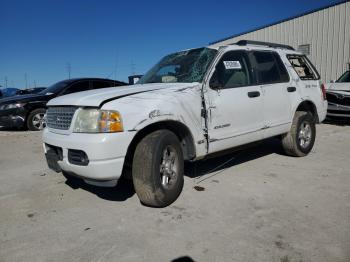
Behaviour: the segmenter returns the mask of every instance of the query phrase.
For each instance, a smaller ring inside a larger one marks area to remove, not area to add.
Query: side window
[[[90,81],[80,81],[78,82],[73,84],[64,91],[62,95],[65,95],[73,93],[85,91],[90,90]]]
[[[223,55],[223,56],[220,60],[216,66],[215,71],[210,81],[210,87],[215,88],[233,88],[238,87],[247,86],[252,84],[251,68],[250,66],[248,57],[246,52],[242,51],[232,51]]]
[[[350,82],[350,71],[348,71],[344,73],[336,82],[342,83],[343,82],[348,82],[346,83]]]
[[[278,54],[274,52],[266,51],[254,51],[253,56],[255,59],[256,65],[256,69],[258,81],[259,84],[268,84],[284,82],[289,82],[289,76]]]
[[[287,55],[287,57],[292,66],[302,81],[303,80],[317,80],[319,79],[319,75],[318,73],[311,63],[305,56],[297,55]]]
[[[92,89],[98,89],[110,87],[114,86],[112,82],[104,81],[96,81],[96,80],[92,82],[93,84]]]

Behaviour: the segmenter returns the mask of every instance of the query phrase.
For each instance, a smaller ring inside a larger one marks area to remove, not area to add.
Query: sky
[[[180,50],[208,45],[211,42],[308,11],[338,2],[327,0],[259,0],[239,1],[229,0],[205,1],[178,0],[174,1],[94,0],[0,0],[0,85],[19,88],[38,86],[49,86],[61,80],[74,77],[100,77],[127,81],[130,74],[143,74],[165,55]]]

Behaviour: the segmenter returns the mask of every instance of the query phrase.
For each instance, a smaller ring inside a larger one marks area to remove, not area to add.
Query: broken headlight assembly
[[[123,125],[121,116],[119,112],[115,111],[95,109],[89,109],[81,108],[78,112],[75,120],[73,132],[78,133],[102,133],[123,132]]]

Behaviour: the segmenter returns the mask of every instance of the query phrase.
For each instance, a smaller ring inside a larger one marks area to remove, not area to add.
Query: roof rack
[[[254,45],[263,46],[274,48],[279,48],[291,50],[295,50],[294,48],[288,45],[274,43],[258,41],[248,40],[241,40],[234,44],[242,46],[250,45]]]

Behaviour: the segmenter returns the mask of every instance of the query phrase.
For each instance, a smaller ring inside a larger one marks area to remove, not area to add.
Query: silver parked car
[[[350,70],[344,73],[339,79],[326,85],[327,98],[328,102],[328,106],[327,117],[332,118],[342,118],[342,117],[350,119]]]

